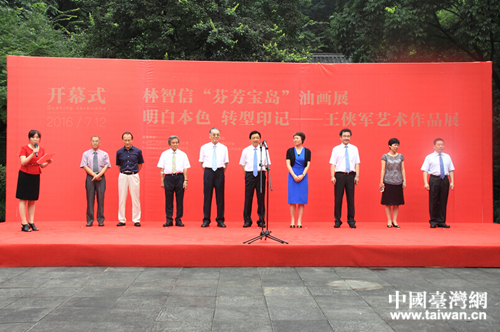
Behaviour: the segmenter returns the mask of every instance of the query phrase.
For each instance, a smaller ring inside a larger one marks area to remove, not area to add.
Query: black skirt
[[[394,206],[399,205],[403,205],[405,204],[404,200],[404,196],[402,184],[398,185],[393,185],[384,183],[385,187],[385,189],[383,193],[382,194],[381,204],[384,205]]]
[[[40,180],[40,175],[29,174],[22,171],[19,171],[17,187],[16,198],[23,200],[34,201],[38,200],[39,196]]]

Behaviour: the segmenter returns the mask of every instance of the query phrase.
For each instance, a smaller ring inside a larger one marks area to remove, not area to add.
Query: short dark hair
[[[209,130],[209,134],[212,134],[212,130],[216,130],[219,131],[219,135],[221,132],[218,128],[214,127]]]
[[[28,134],[28,138],[31,138],[34,137],[37,133],[38,135],[41,140],[41,133],[37,130],[30,130]]]
[[[397,138],[391,138],[388,143],[389,146],[392,146],[394,144],[398,144],[399,146],[400,142]]]
[[[258,134],[260,139],[261,137],[261,133],[255,130],[251,132],[249,136],[249,139],[251,139],[251,138],[254,134]]]
[[[343,128],[340,132],[339,136],[342,137],[342,136],[344,132],[348,132],[350,135],[351,137],[352,135],[352,134],[351,130],[347,128]]]
[[[301,138],[302,143],[304,143],[306,137],[304,133],[302,132],[296,132],[293,136],[293,137],[298,136]]]
[[[440,138],[435,138],[437,139],[434,139],[433,145],[437,145],[435,144],[439,141],[443,141],[441,142],[445,143],[444,139]]]
[[[124,132],[122,135],[122,141],[124,137],[124,135],[130,135],[131,137],[131,139],[133,139],[133,135],[129,132]]]
[[[179,144],[180,142],[180,141],[179,137],[178,137],[174,135],[173,135],[168,138],[168,143],[169,147],[171,145],[171,141],[175,139],[179,140],[178,141]]]
[[[100,142],[101,140],[99,136],[92,136],[91,138],[91,142],[93,138],[98,138]]]

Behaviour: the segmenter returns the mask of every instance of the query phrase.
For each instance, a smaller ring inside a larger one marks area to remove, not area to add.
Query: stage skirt
[[[16,198],[23,200],[34,201],[38,200],[39,196],[40,179],[40,175],[29,174],[22,171],[19,171],[17,187]]]
[[[384,205],[394,206],[399,205],[403,205],[405,204],[404,200],[404,196],[402,184],[397,185],[393,185],[384,183],[385,187],[385,189],[383,193],[382,194],[381,204]]]

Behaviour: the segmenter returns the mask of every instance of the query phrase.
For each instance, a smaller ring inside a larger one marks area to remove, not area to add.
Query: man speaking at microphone
[[[265,186],[266,180],[265,169],[265,165],[270,165],[270,161],[267,157],[267,153],[262,145],[260,145],[261,135],[259,131],[252,131],[249,136],[251,145],[245,148],[242,152],[239,164],[242,166],[243,172],[245,175],[245,196],[244,211],[243,215],[244,221],[243,227],[250,227],[252,224],[251,214],[254,191],[256,192],[257,200],[257,212],[259,219],[257,223],[259,227],[265,227]],[[262,193],[260,190],[260,175],[262,175]]]

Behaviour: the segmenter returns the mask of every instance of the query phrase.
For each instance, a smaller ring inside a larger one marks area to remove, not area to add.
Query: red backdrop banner
[[[184,221],[201,223],[203,216],[203,173],[198,161],[200,146],[209,141],[209,129],[217,126],[221,131],[221,142],[229,148],[229,165],[226,175],[226,221],[243,223],[244,177],[239,161],[242,150],[250,144],[248,136],[252,130],[259,130],[269,146],[274,191],[270,195],[269,221],[288,221],[286,149],[293,146],[293,133],[303,131],[307,137],[303,145],[313,151],[309,179],[309,204],[305,207],[304,221],[333,222],[334,201],[329,162],[332,148],[340,143],[339,130],[348,126],[353,132],[351,143],[360,150],[360,180],[355,193],[357,223],[386,221],[379,190],[381,156],[388,151],[388,139],[395,137],[402,141],[399,152],[404,155],[408,186],[405,192],[406,205],[400,210],[399,222],[428,222],[428,193],[423,187],[421,167],[426,155],[433,151],[433,138],[440,137],[446,141],[445,152],[450,154],[455,166],[455,189],[451,192],[448,205],[448,222],[493,222],[492,180],[492,154],[491,63],[361,64],[299,64],[47,58],[8,56],[7,61],[8,74],[7,149],[7,221],[19,221],[18,202],[15,197],[20,147],[28,143],[28,131],[35,128],[42,133],[41,145],[48,152],[57,152],[53,164],[42,171],[40,197],[36,209],[36,220],[80,220],[86,222],[85,171],[79,168],[82,153],[91,148],[90,139],[94,134],[101,137],[101,149],[109,153],[112,167],[106,174],[105,216],[108,223],[117,221],[118,200],[116,151],[122,147],[121,134],[128,130],[134,135],[133,144],[144,151],[145,163],[141,173],[142,222],[161,222],[165,220],[164,196],[157,164],[162,151],[168,148],[167,140],[170,135],[180,136],[180,149],[187,153],[192,167],[189,171],[189,187],[185,195]],[[127,220],[131,220],[130,199],[127,205]],[[211,216],[215,217],[215,197]],[[343,220],[347,212],[344,203]]]

